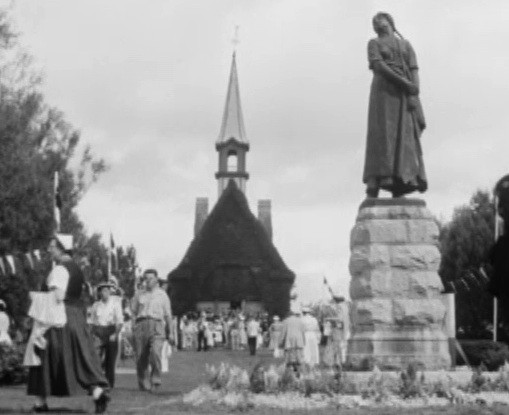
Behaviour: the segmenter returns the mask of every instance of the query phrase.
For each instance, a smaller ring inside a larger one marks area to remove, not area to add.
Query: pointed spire
[[[232,61],[228,89],[221,128],[217,143],[227,142],[231,137],[235,139],[239,142],[244,143],[248,143],[246,136],[241,105],[236,64],[236,53],[234,52],[232,57]]]

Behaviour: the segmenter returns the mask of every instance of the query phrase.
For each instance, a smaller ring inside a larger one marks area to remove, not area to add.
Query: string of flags
[[[5,255],[0,257],[0,275],[9,276],[14,275],[27,265],[31,270],[35,270],[38,265],[41,261],[41,257],[40,250],[37,249],[30,252],[22,253],[16,255],[12,254]]]
[[[470,291],[473,289],[472,284],[482,287],[486,285],[489,281],[489,277],[483,267],[481,267],[477,270],[471,270],[467,271],[463,278],[458,279],[453,281],[447,281],[445,282],[455,294],[462,290]]]

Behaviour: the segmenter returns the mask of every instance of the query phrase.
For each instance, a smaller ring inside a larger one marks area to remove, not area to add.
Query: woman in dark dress
[[[420,136],[425,127],[425,121],[419,97],[419,86],[418,67],[415,53],[410,43],[397,32],[392,17],[386,13],[378,13],[373,19],[373,27],[379,37],[370,40],[368,44],[368,55],[369,67],[373,72],[369,103],[367,142],[363,181],[366,185],[366,192],[369,197],[378,197],[380,188],[391,192],[394,198],[415,191],[424,192],[427,188],[427,183],[420,142]]]
[[[87,390],[93,397],[95,404],[95,413],[101,413],[105,412],[109,398],[109,387],[108,382],[102,372],[100,362],[94,348],[93,339],[86,322],[86,310],[81,298],[84,282],[84,277],[79,267],[71,258],[72,248],[72,237],[68,235],[57,234],[50,242],[48,250],[52,258],[57,264],[52,270],[46,281],[47,290],[55,290],[57,299],[64,302],[67,322],[62,328],[52,327],[44,334],[48,345],[43,349],[36,349],[36,353],[41,357],[41,366],[30,367],[27,385],[27,395],[36,395],[37,401],[33,409],[34,412],[49,412],[46,400],[48,396],[71,396],[77,394],[80,388]]]

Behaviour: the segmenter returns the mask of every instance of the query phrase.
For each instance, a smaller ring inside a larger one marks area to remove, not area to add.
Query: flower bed
[[[23,345],[14,344],[13,346],[8,346],[0,345],[0,386],[23,383],[26,379],[27,371],[25,367],[23,367],[23,361],[25,346]]]
[[[342,372],[338,369],[304,368],[298,376],[291,370],[283,366],[256,366],[251,373],[236,366],[222,363],[218,366],[207,366],[209,378],[208,384],[202,385],[184,396],[184,403],[194,406],[209,404],[222,405],[231,410],[245,410],[256,407],[267,407],[291,410],[296,409],[312,410],[327,408],[347,408],[381,406],[402,407],[444,406],[454,404],[475,404],[492,405],[496,403],[509,404],[509,364],[505,364],[495,376],[489,376],[479,370],[465,372],[463,377],[467,381],[459,382],[446,372],[436,373],[427,380],[425,372],[419,372],[412,366],[401,372],[382,372],[375,367],[367,376],[360,377],[355,374]]]

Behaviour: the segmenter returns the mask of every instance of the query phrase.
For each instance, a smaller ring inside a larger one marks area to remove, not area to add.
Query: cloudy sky
[[[365,192],[362,181],[369,87],[372,77],[367,65],[366,46],[373,33],[370,19],[378,10],[392,13],[399,31],[414,45],[420,66],[421,96],[428,124],[422,142],[430,190],[423,196],[432,212],[444,219],[450,218],[454,207],[467,202],[476,188],[490,189],[497,179],[508,172],[509,137],[508,132],[509,4],[506,0],[475,1],[471,0],[387,0],[383,1],[335,0],[27,0],[10,2],[13,15],[23,43],[45,75],[43,89],[49,103],[61,109],[95,151],[109,162],[111,169],[89,190],[78,209],[90,232],[113,233],[118,244],[135,244],[142,267],[156,267],[165,274],[177,266],[192,239],[195,197],[209,197],[209,206],[217,201],[215,141],[219,132],[231,61],[234,27],[240,26],[237,65],[246,130],[251,146],[247,161],[250,178],[246,190],[253,212],[258,198],[272,199],[274,242],[289,267],[297,273],[297,285],[303,302],[323,296],[322,276],[326,276],[337,293],[348,294],[349,234]]]

